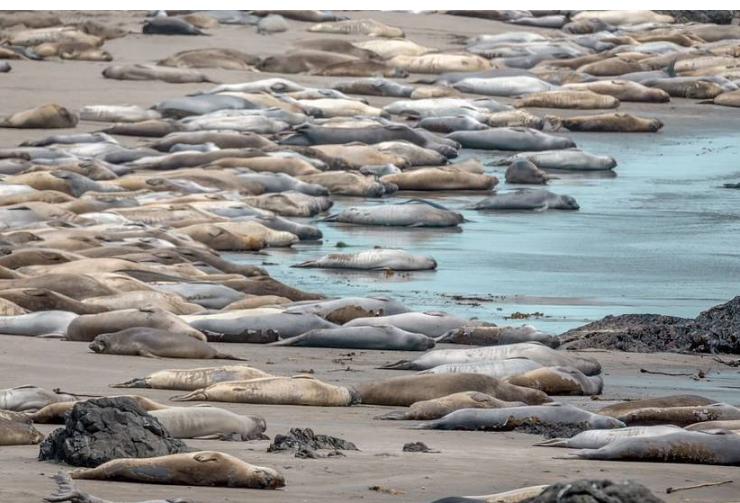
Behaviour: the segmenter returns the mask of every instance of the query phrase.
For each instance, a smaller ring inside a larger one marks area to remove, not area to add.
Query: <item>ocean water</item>
[[[273,276],[295,287],[332,296],[384,295],[396,297],[414,308],[447,311],[500,324],[522,324],[516,312],[530,315],[526,321],[556,334],[610,314],[649,312],[689,317],[740,294],[740,190],[720,188],[724,182],[740,181],[740,129],[736,131],[672,134],[669,130],[656,134],[571,134],[579,147],[593,153],[612,155],[619,163],[613,174],[556,173],[548,188],[553,192],[572,195],[580,203],[580,211],[510,212],[478,212],[466,207],[485,196],[479,193],[429,194],[437,201],[463,213],[470,220],[457,229],[418,229],[366,227],[320,222],[324,237],[323,244],[302,244],[288,250],[269,249],[266,255],[229,254],[229,258],[243,263],[264,264]],[[290,265],[335,251],[357,252],[374,246],[393,247],[434,257],[439,265],[438,271],[409,273],[355,272],[289,268]],[[331,213],[349,205],[378,204],[420,196],[420,192],[378,201],[337,197]],[[464,151],[461,157],[476,156],[485,164],[501,157],[500,153]],[[491,166],[486,169],[500,178],[499,190],[507,190],[502,167]],[[339,240],[351,246],[340,250],[334,247]]]

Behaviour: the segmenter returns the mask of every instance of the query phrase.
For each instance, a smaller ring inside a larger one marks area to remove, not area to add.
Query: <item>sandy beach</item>
[[[514,312],[545,313],[528,321],[556,334],[610,314],[654,312],[689,317],[737,295],[737,251],[733,237],[739,228],[740,191],[718,191],[719,184],[740,179],[737,163],[740,117],[736,109],[704,105],[676,98],[669,104],[624,103],[619,110],[659,118],[667,125],[658,135],[563,133],[584,149],[614,156],[620,163],[615,179],[562,177],[551,184],[555,191],[576,195],[583,209],[570,220],[561,214],[483,216],[465,209],[477,196],[444,193],[432,195],[473,220],[461,233],[424,229],[395,233],[384,230],[323,225],[324,243],[268,250],[265,255],[222,254],[236,263],[264,265],[274,277],[295,287],[331,296],[390,295],[417,309],[440,309],[501,324]],[[80,481],[80,488],[112,502],[181,497],[204,503],[240,502],[377,502],[422,503],[445,497],[489,494],[539,484],[550,484],[585,478],[637,481],[667,502],[728,503],[738,500],[740,489],[737,467],[668,463],[646,463],[552,459],[565,450],[531,446],[541,438],[521,433],[410,430],[406,422],[373,420],[391,408],[365,405],[327,408],[221,403],[220,408],[265,417],[270,438],[298,426],[351,441],[361,450],[342,457],[300,460],[287,453],[266,453],[269,441],[235,442],[188,440],[190,447],[233,454],[254,464],[277,467],[286,477],[287,488],[270,491]],[[195,368],[215,363],[198,360],[169,360],[94,354],[85,343],[0,335],[0,389],[29,384],[93,396],[119,394],[107,386],[165,368]],[[0,117],[46,103],[59,103],[73,110],[92,104],[131,104],[149,108],[154,102],[212,88],[213,84],[177,84],[108,80],[100,74],[110,63],[56,60],[43,62],[12,61],[13,71],[0,76]],[[740,371],[703,356],[660,353],[642,354],[595,350],[577,353],[596,358],[603,365],[604,393],[597,397],[558,397],[592,412],[621,400],[673,394],[696,394],[739,406]],[[205,37],[153,37],[140,34],[145,12],[60,12],[65,21],[93,20],[130,29],[134,34],[105,43],[116,64],[153,62],[183,50],[208,47],[231,48],[262,56],[282,54],[299,41],[320,35],[305,31],[310,24],[289,20],[289,32],[260,36],[252,26],[221,25]],[[409,356],[400,352],[213,344],[217,348],[248,359],[247,364],[284,377],[308,372],[324,382],[346,385],[407,373],[376,368]],[[441,267],[435,272],[387,277],[363,273],[343,274],[288,268],[292,264],[330,252],[338,240],[355,247],[394,246],[437,257]],[[551,31],[485,20],[434,14],[372,12],[373,19],[404,29],[408,40],[445,50],[460,49],[455,37],[518,31]],[[55,488],[50,476],[65,467],[37,460],[38,445],[0,447],[0,502],[37,503]],[[217,82],[236,84],[280,75],[307,86],[323,87],[341,78],[205,69],[204,73]],[[0,147],[73,131],[1,129]],[[144,389],[131,391],[164,404],[179,392]],[[665,489],[727,480],[730,484],[670,494]],[[405,453],[403,444],[421,441],[440,453]],[[478,156],[486,165],[502,153],[465,151],[464,156]],[[101,130],[101,123],[81,121],[74,133]],[[357,199],[337,197],[335,210],[357,203]],[[388,105],[392,98],[367,97],[372,106]],[[136,147],[144,141],[120,136],[121,143]],[[374,485],[399,491],[395,495],[369,489]],[[465,266],[470,263],[483,264],[485,275]],[[356,20],[369,15],[355,10],[345,14]],[[489,166],[489,172],[503,179],[503,168]],[[580,111],[557,110],[560,116],[579,115]],[[58,426],[39,424],[46,435]],[[642,374],[641,369],[681,376]],[[396,198],[419,195],[401,192]],[[699,369],[707,376],[693,379]],[[548,112],[531,108],[539,116]],[[324,38],[347,36],[319,34]]]

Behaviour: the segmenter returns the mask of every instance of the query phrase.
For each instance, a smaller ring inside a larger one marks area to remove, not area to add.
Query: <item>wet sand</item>
[[[621,110],[661,118],[667,125],[659,135],[570,134],[582,148],[618,158],[616,179],[564,177],[552,184],[553,191],[573,194],[581,204],[581,212],[490,215],[466,212],[471,221],[462,232],[370,230],[324,225],[326,244],[301,246],[292,251],[239,256],[239,261],[277,263],[267,268],[274,276],[298,287],[334,295],[389,294],[417,307],[435,307],[496,322],[516,311],[541,312],[546,316],[532,322],[554,332],[612,313],[653,311],[689,316],[736,295],[736,248],[731,237],[738,229],[740,192],[715,189],[724,181],[740,179],[740,168],[733,162],[740,122],[737,111],[678,100],[668,105],[625,104]],[[122,501],[184,496],[205,503],[250,500],[269,502],[425,502],[444,496],[486,494],[532,485],[588,478],[630,479],[643,483],[667,502],[726,502],[738,499],[740,483],[666,495],[666,487],[736,479],[737,468],[694,465],[552,460],[567,451],[530,446],[540,437],[509,433],[412,431],[401,422],[374,421],[372,417],[388,410],[380,407],[323,408],[218,404],[235,412],[263,414],[271,437],[294,427],[307,427],[354,442],[362,450],[338,459],[300,460],[286,454],[266,454],[267,442],[233,443],[209,441],[187,441],[192,447],[230,452],[250,462],[277,467],[286,475],[287,488],[273,492],[83,481],[79,486],[100,498]],[[106,386],[160,369],[205,366],[215,362],[152,359],[92,354],[83,343],[0,336],[0,388],[29,384],[94,395],[119,393]],[[175,84],[105,80],[100,74],[109,63],[13,61],[13,72],[0,76],[0,115],[52,102],[75,109],[90,104],[133,104],[147,107],[156,101],[210,88],[210,84]],[[588,398],[566,399],[592,410],[618,399],[689,392],[736,404],[740,373],[708,358],[661,354],[647,355],[595,352],[605,369],[605,394],[596,402]],[[305,32],[310,24],[291,21],[289,33],[259,37],[253,27],[220,26],[208,37],[148,37],[138,34],[106,43],[115,64],[149,62],[192,48],[225,47],[263,55],[280,54],[297,40],[333,36]],[[351,361],[332,362],[350,351],[222,345],[264,370],[285,376],[312,370],[319,379],[344,384],[402,374],[373,368],[406,357],[408,353],[356,351]],[[409,276],[345,275],[290,269],[286,266],[329,251],[339,239],[357,246],[404,246],[408,251],[433,255],[440,261],[440,271]],[[0,447],[0,502],[35,503],[54,488],[51,476],[60,466],[35,461],[38,446]],[[404,29],[409,40],[444,49],[455,48],[453,34],[471,35],[529,29],[491,21],[447,16],[373,13],[373,18]],[[102,13],[62,15],[67,20],[93,19],[140,30],[143,13]],[[49,131],[1,130],[0,142],[4,147],[47,136]],[[236,71],[202,70],[222,82],[242,82],[274,76]],[[705,380],[640,374],[639,368],[677,373],[709,372]],[[404,442],[423,441],[441,454],[401,453]],[[293,75],[287,77],[301,84],[320,85],[341,79]],[[177,391],[135,390],[164,404]],[[477,199],[455,195],[442,199],[456,210]],[[376,484],[405,492],[397,496],[367,490]],[[101,130],[101,123],[80,123],[75,132]],[[493,302],[449,298],[454,294],[470,297],[492,296]],[[355,201],[337,198],[337,208]],[[371,104],[384,104],[391,100],[370,98]],[[360,12],[352,12],[353,19],[367,16]],[[139,141],[123,138],[124,143],[135,145]],[[45,434],[54,427],[39,425]]]

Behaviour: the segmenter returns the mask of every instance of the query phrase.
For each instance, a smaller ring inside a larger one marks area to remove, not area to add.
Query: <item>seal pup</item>
[[[118,459],[107,462],[95,468],[85,468],[73,470],[70,475],[74,479],[104,480],[175,485],[238,487],[260,489],[274,489],[286,486],[284,477],[274,469],[252,465],[228,454],[210,451],[203,451],[193,453],[169,455],[143,459],[131,458]]]
[[[626,438],[612,442],[601,448],[580,450],[557,457],[563,459],[630,460],[689,463],[732,466],[740,464],[740,435],[726,430],[721,430],[709,432],[679,430],[679,431],[658,436],[645,438]]]
[[[455,393],[435,399],[416,402],[412,404],[408,410],[394,411],[374,417],[374,419],[387,420],[431,420],[438,419],[456,410],[478,408],[505,408],[523,406],[524,402],[507,402],[493,397],[484,393],[470,391],[466,392]]]
[[[175,358],[244,360],[246,359],[220,352],[202,341],[185,334],[144,327],[136,327],[112,333],[99,334],[88,346],[94,353],[142,356],[152,358]]]
[[[436,342],[480,346],[493,346],[513,344],[525,342],[538,342],[556,349],[560,344],[559,338],[549,333],[540,331],[531,325],[526,325],[519,326],[506,326],[502,327],[492,326],[464,326],[444,334]]]
[[[390,249],[374,249],[355,253],[332,253],[315,260],[310,260],[291,266],[297,268],[353,269],[358,270],[389,270],[406,271],[435,270],[438,263],[432,258],[419,255],[414,255],[402,250]]]
[[[568,404],[552,403],[543,405],[498,409],[464,409],[453,412],[437,420],[424,422],[411,427],[415,429],[469,430],[476,431],[509,431],[528,426],[536,426],[553,427],[566,426],[587,429],[604,429],[623,428],[625,424],[614,418],[591,413]]]
[[[208,367],[189,369],[168,369],[155,372],[143,378],[135,378],[125,382],[111,385],[112,388],[144,388],[192,391],[207,387],[220,382],[231,381],[238,381],[269,377],[274,377],[270,374],[255,368],[243,365],[235,366]]]
[[[183,19],[171,17],[155,17],[147,21],[141,30],[145,34],[168,35],[208,35]]]
[[[241,403],[282,405],[333,406],[349,406],[359,402],[359,397],[354,391],[344,387],[328,384],[309,376],[299,375],[291,377],[270,377],[254,379],[243,381],[233,381],[218,383],[196,390],[189,394],[171,397],[171,401],[211,401]]]

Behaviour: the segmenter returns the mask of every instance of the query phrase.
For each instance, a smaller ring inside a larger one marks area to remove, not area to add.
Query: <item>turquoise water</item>
[[[272,276],[299,288],[332,296],[365,295],[390,295],[420,309],[440,309],[497,323],[508,323],[505,318],[515,312],[543,313],[530,321],[546,330],[560,332],[606,315],[633,312],[650,312],[693,317],[700,311],[740,294],[740,251],[737,238],[740,227],[740,191],[720,188],[727,181],[740,181],[740,130],[731,133],[679,136],[668,134],[571,134],[580,148],[590,152],[611,155],[619,161],[615,176],[563,174],[549,184],[551,191],[575,196],[581,211],[486,213],[464,209],[483,195],[446,194],[433,197],[470,219],[460,230],[373,228],[319,222],[325,237],[323,245],[300,245],[291,250],[270,249],[267,256],[231,255],[231,259],[249,263],[266,262]],[[337,240],[352,245],[342,251],[357,251],[375,246],[394,247],[434,257],[440,265],[438,271],[403,274],[344,272],[288,268],[292,264],[334,251]],[[348,198],[337,199],[332,212],[348,205],[383,203]],[[464,152],[464,156],[475,155],[485,163],[499,156],[488,152]],[[491,166],[489,170],[503,180],[503,168]],[[454,294],[476,299],[453,299]],[[502,181],[498,189],[508,188]],[[404,200],[404,194],[393,199]]]

